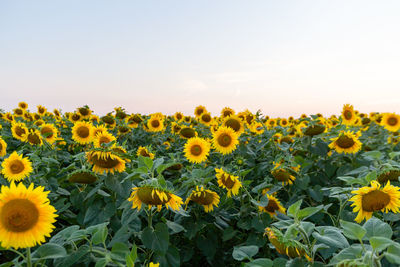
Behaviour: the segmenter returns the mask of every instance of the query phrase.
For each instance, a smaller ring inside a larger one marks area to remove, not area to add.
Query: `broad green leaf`
[[[250,259],[255,255],[258,253],[259,248],[257,246],[253,246],[253,245],[251,246],[246,246],[234,247],[234,249],[232,255],[235,260],[240,261],[244,260],[245,259]]]
[[[166,224],[162,223],[158,223],[155,227],[155,229],[149,228],[151,227],[147,227],[142,231],[141,235],[141,239],[143,243],[146,247],[155,251],[164,252],[168,250],[169,241],[169,237],[168,228]]]
[[[340,221],[341,226],[343,229],[343,234],[348,238],[355,240],[362,240],[367,231],[361,226],[358,224],[341,220]]]
[[[293,204],[288,208],[287,213],[288,215],[294,218],[297,218],[297,215],[300,209],[300,207],[302,203],[302,199],[299,200]]]
[[[253,260],[245,264],[244,267],[272,267],[273,265],[273,261],[267,258],[260,258]]]
[[[388,247],[394,243],[392,240],[384,237],[374,236],[375,237],[371,237],[369,241],[372,247],[378,252],[380,252]]]
[[[321,206],[313,207],[309,207],[299,210],[297,216],[299,220],[301,220],[309,217],[313,215],[323,209],[323,205],[319,205]]]
[[[97,245],[105,242],[106,239],[108,234],[108,229],[106,225],[101,225],[101,227],[93,234],[92,239],[93,244]]]
[[[365,236],[366,239],[370,239],[372,237],[376,236],[385,237],[389,239],[391,239],[393,232],[390,226],[386,223],[374,217],[373,217],[367,221],[363,226],[363,227],[367,232]]]
[[[318,227],[320,232],[321,233],[315,232],[313,234],[314,238],[315,238],[320,242],[329,246],[337,248],[345,248],[349,246],[349,244],[347,240],[342,234],[339,229],[332,227]]]
[[[53,243],[48,243],[41,245],[35,252],[35,254],[36,258],[45,259],[53,259],[65,257],[67,256],[67,252],[66,252],[65,248],[57,244]]]
[[[390,246],[389,246],[386,252],[384,252],[384,254],[387,260],[391,263],[396,264],[399,266],[400,266],[400,244],[396,243]]]

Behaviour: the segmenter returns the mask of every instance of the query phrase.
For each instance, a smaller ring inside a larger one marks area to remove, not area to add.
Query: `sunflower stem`
[[[29,246],[26,250],[26,252],[27,256],[26,254],[27,267],[32,267],[31,258],[31,253],[30,248]]]

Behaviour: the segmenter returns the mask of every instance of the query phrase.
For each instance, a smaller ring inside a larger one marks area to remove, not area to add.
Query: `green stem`
[[[27,263],[27,267],[32,267],[31,258],[31,253],[30,248],[29,246],[26,250],[27,254],[26,259]]]

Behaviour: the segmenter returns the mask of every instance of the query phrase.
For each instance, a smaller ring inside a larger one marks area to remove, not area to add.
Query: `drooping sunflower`
[[[381,125],[383,126],[389,131],[394,132],[398,131],[400,128],[400,116],[394,113],[386,113],[382,115]]]
[[[258,207],[260,212],[265,212],[269,214],[272,217],[276,215],[277,215],[278,210],[281,213],[285,214],[286,210],[282,205],[278,199],[275,196],[267,194],[266,195],[269,201],[268,202],[267,206],[264,207],[260,206]]]
[[[93,143],[95,148],[99,148],[103,145],[101,144],[107,144],[112,142],[116,140],[116,139],[112,134],[107,131],[105,131],[97,134],[93,139]]]
[[[2,157],[6,155],[7,144],[1,137],[0,135],[0,157]]]
[[[313,260],[307,255],[306,251],[305,246],[296,240],[287,238],[278,229],[274,228],[267,227],[265,230],[264,236],[267,235],[270,242],[274,245],[276,250],[279,254],[288,256],[290,258],[304,257],[309,261]]]
[[[89,107],[85,106],[83,107],[81,107],[77,109],[77,112],[81,115],[82,119],[85,119],[90,118],[92,112]]]
[[[87,144],[91,142],[93,137],[94,130],[92,124],[88,122],[82,121],[78,121],[72,128],[72,139],[78,143],[81,144]]]
[[[228,107],[226,107],[222,109],[221,113],[221,117],[224,118],[231,116],[235,114],[235,111],[232,109]]]
[[[196,131],[193,127],[189,126],[185,126],[181,127],[181,128],[179,132],[179,134],[182,138],[189,139],[197,136],[197,132]]]
[[[9,187],[2,185],[0,195],[0,243],[2,247],[7,248],[13,247],[14,249],[32,247],[38,244],[45,242],[45,237],[49,237],[55,227],[53,224],[57,216],[55,208],[50,204],[47,196],[50,191],[44,191],[44,187],[40,186],[35,188],[32,182],[27,189],[22,182],[16,186],[13,181]]]
[[[103,172],[110,173],[114,174],[114,172],[121,172],[125,171],[125,165],[127,161],[123,158],[121,156],[114,148],[113,149],[100,151],[96,150],[93,150],[86,152],[87,159],[89,163],[93,165],[93,171],[97,173],[102,174]]]
[[[354,220],[359,223],[365,219],[366,221],[370,219],[374,211],[382,211],[386,212],[391,211],[395,213],[399,213],[400,203],[400,188],[395,186],[390,185],[390,180],[382,189],[380,183],[376,181],[371,181],[371,187],[366,186],[359,189],[351,192],[352,194],[356,194],[348,200],[354,203],[350,205],[354,207],[352,212],[358,212],[358,216]]]
[[[357,118],[357,115],[356,115],[352,105],[348,104],[345,104],[343,107],[342,113],[341,118],[342,116],[342,123],[346,125],[353,125]]]
[[[41,146],[43,145],[43,140],[40,131],[36,129],[30,128],[32,129],[29,129],[28,133],[27,133],[25,142],[26,142],[32,145]]]
[[[395,169],[384,170],[379,173],[377,178],[378,182],[382,184],[387,182],[388,181],[398,181],[398,179],[400,175],[400,169],[394,168]]]
[[[23,142],[26,140],[26,136],[28,132],[28,128],[26,127],[25,123],[21,122],[13,122],[11,126],[11,130],[13,137]]]
[[[154,159],[155,155],[153,153],[149,152],[147,148],[142,146],[139,146],[139,147],[136,154],[138,156],[149,157],[150,159]]]
[[[206,108],[204,106],[200,105],[196,107],[194,113],[197,118],[199,118],[203,113],[207,112]]]
[[[30,175],[30,174],[33,170],[31,161],[28,158],[18,154],[15,150],[9,157],[2,162],[2,173],[4,176],[9,182],[14,181],[19,181],[25,178]]]
[[[200,163],[205,161],[206,160],[210,150],[210,144],[205,139],[197,137],[191,137],[187,142],[184,147],[184,151],[185,155],[189,162],[196,163]]]
[[[297,179],[290,172],[291,170],[295,171],[298,169],[287,169],[287,168],[283,166],[281,162],[274,162],[274,167],[272,171],[271,172],[272,175],[277,181],[282,182],[282,185],[292,185],[294,180]]]
[[[25,102],[19,102],[18,105],[20,108],[26,110],[28,108],[28,104]]]
[[[193,201],[203,206],[206,213],[207,212],[213,211],[214,206],[217,207],[220,201],[220,198],[217,193],[207,189],[205,189],[202,187],[197,186],[196,189],[191,192],[190,196],[186,199],[185,203],[186,205],[190,202],[188,201]]]
[[[46,123],[41,126],[40,132],[43,137],[49,144],[53,144],[57,138],[58,132],[57,128],[52,124],[48,123]]]
[[[134,187],[130,197],[127,199],[132,202],[132,208],[135,209],[141,210],[143,204],[147,205],[150,210],[152,206],[156,206],[158,211],[161,211],[163,204],[167,209],[171,208],[173,210],[179,210],[183,203],[182,198],[174,194],[168,190],[149,185],[145,185],[140,187]]]
[[[244,131],[244,125],[242,121],[239,117],[235,115],[232,115],[225,118],[222,124],[222,126],[228,127],[232,129],[233,129],[236,134],[241,135]]]
[[[341,131],[338,137],[333,138],[329,139],[333,142],[329,144],[329,148],[334,149],[335,149],[337,153],[353,154],[358,152],[361,148],[362,144],[359,140],[360,133],[359,132],[354,134],[353,132],[349,131]]]
[[[152,115],[148,121],[147,120],[147,125],[150,132],[159,132],[163,130],[164,128],[164,121],[162,117],[157,115]]]
[[[234,131],[232,128],[222,126],[214,133],[213,134],[213,138],[212,140],[214,149],[215,149],[220,153],[225,154],[229,154],[233,152],[236,148],[239,142],[238,140],[238,136]]]
[[[216,173],[216,177],[218,180],[218,184],[219,186],[228,190],[227,195],[229,197],[231,197],[231,195],[237,195],[239,192],[239,190],[242,186],[241,182],[239,181],[239,177],[226,172],[221,168],[220,169],[216,168],[215,169]]]
[[[87,184],[91,184],[97,181],[98,177],[93,172],[86,170],[78,170],[76,171],[75,171],[68,176],[68,181],[72,183]]]

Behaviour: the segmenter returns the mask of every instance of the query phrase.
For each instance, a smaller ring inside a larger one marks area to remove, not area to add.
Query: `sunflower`
[[[378,182],[382,184],[382,183],[386,183],[388,181],[398,181],[398,179],[400,175],[400,169],[392,169],[388,170],[381,171],[377,178]]]
[[[179,122],[179,121],[183,120],[184,116],[182,112],[176,112],[174,115],[174,119]]]
[[[147,204],[150,210],[152,206],[157,206],[157,210],[161,211],[163,204],[167,209],[171,208],[173,210],[179,210],[183,203],[182,199],[178,196],[172,193],[168,189],[163,189],[149,185],[143,185],[145,186],[131,188],[133,191],[127,200],[132,202],[132,208],[135,209],[141,210],[143,204]]]
[[[92,111],[88,108],[90,107],[85,106],[83,107],[81,107],[77,109],[77,112],[81,115],[82,119],[85,119],[90,118]]]
[[[20,108],[26,110],[28,108],[28,104],[25,102],[19,102],[18,105]]]
[[[250,125],[250,130],[254,133],[258,135],[263,133],[265,129],[264,128],[264,127],[263,123],[259,122],[255,122],[257,121],[253,122],[251,126]]]
[[[274,162],[274,167],[272,171],[271,172],[272,175],[277,181],[282,182],[282,185],[291,185],[296,178],[290,173],[288,169],[281,165],[283,164],[279,162]],[[289,170],[297,171],[296,170],[298,169],[293,169],[293,168]]]
[[[228,107],[226,107],[222,109],[221,113],[221,117],[224,118],[231,116],[235,114],[235,111],[232,109]]]
[[[196,107],[194,113],[197,118],[199,118],[203,113],[207,112],[206,108],[204,106],[200,105]]]
[[[357,118],[357,117],[354,110],[352,105],[347,104],[343,106],[342,115],[342,123],[346,125],[353,125]]]
[[[147,148],[142,146],[139,146],[139,147],[136,154],[138,156],[149,157],[150,159],[154,159],[155,155],[154,154],[149,152]]]
[[[381,125],[383,126],[389,131],[394,132],[398,131],[400,128],[400,116],[394,113],[386,113],[382,115]]]
[[[94,130],[92,124],[88,122],[81,121],[81,122],[74,123],[76,124],[72,127],[72,139],[78,143],[81,144],[87,144],[91,142],[93,137]]]
[[[157,263],[150,262],[148,266],[149,267],[159,267],[159,265],[161,264]]]
[[[107,144],[112,142],[116,140],[116,138],[110,133],[106,131],[105,131],[97,134],[93,139],[93,143],[95,148],[98,148],[102,146],[102,144]]]
[[[13,137],[23,142],[26,140],[26,136],[28,132],[28,128],[26,127],[25,123],[21,122],[12,122],[11,129],[11,130]]]
[[[222,126],[228,127],[234,130],[235,133],[239,135],[243,133],[244,131],[244,126],[242,121],[239,117],[235,115],[231,115],[231,116],[225,118],[222,124]]]
[[[8,112],[4,114],[3,119],[4,119],[9,122],[13,122],[14,120],[14,116],[9,112]]]
[[[128,134],[131,130],[129,127],[122,125],[120,126],[118,126],[118,136],[120,136]]]
[[[287,238],[283,233],[278,230],[279,229],[267,227],[265,230],[264,236],[267,235],[269,240],[275,247],[275,248],[279,254],[288,256],[290,258],[304,257],[311,262],[311,258],[307,255],[305,248],[301,243],[296,240]]]
[[[162,117],[153,114],[147,122],[147,126],[148,126],[150,132],[159,132],[163,130],[164,128],[164,121]]]
[[[206,213],[207,212],[213,211],[213,206],[218,207],[219,201],[220,203],[220,198],[217,193],[207,189],[205,189],[202,187],[199,188],[197,185],[196,189],[191,192],[190,196],[186,199],[185,203],[186,205],[190,202],[188,201],[193,201],[203,206]]]
[[[213,118],[212,120],[211,113],[207,112],[203,112],[200,116],[199,118],[200,122],[204,124],[205,125],[209,126],[212,122]]]
[[[304,135],[309,136],[313,136],[318,135],[322,133],[326,130],[326,126],[321,124],[313,124],[315,125],[310,125],[305,127],[301,127],[299,128],[303,130]]]
[[[20,108],[17,108],[13,110],[15,116],[18,117],[23,117],[23,116],[25,112],[25,110]]]
[[[195,129],[192,128],[194,127],[188,126],[184,126],[180,128],[179,134],[182,138],[189,139],[197,136],[197,133]]]
[[[68,176],[68,181],[72,183],[87,184],[91,184],[97,181],[98,177],[93,172],[85,170],[78,170],[76,171],[75,171]]]
[[[0,157],[2,157],[6,155],[7,144],[0,136]]]
[[[94,137],[101,133],[107,133],[108,131],[107,127],[104,125],[96,125],[98,126],[93,126],[94,131],[93,134]]]
[[[45,114],[47,110],[47,108],[43,106],[39,105],[37,107],[38,114],[41,116],[45,115]]]
[[[270,129],[274,128],[277,124],[276,119],[269,119],[266,123],[266,124],[268,128],[269,129]]]
[[[229,197],[231,197],[231,195],[237,195],[239,192],[239,190],[242,186],[238,176],[235,176],[226,172],[221,168],[219,169],[215,168],[216,173],[216,177],[218,180],[218,184],[219,186],[228,190],[227,195]]]
[[[102,174],[103,172],[110,173],[114,174],[114,172],[121,172],[125,171],[125,165],[127,161],[121,157],[119,151],[118,152],[114,149],[101,151],[93,150],[86,152],[87,159],[89,163],[93,165],[93,171],[97,173]]]
[[[200,163],[206,160],[210,150],[210,144],[204,139],[197,137],[191,137],[187,142],[184,147],[184,151],[185,155],[189,162],[196,163]]]
[[[376,181],[371,181],[371,187],[366,186],[359,189],[351,192],[351,193],[356,195],[348,200],[354,203],[350,205],[354,207],[352,212],[358,212],[358,216],[354,220],[359,223],[364,219],[368,220],[371,218],[374,211],[384,211],[387,213],[389,210],[395,213],[399,213],[400,201],[400,188],[395,186],[390,185],[390,181],[388,181],[385,187],[381,188],[380,189],[381,185]]]
[[[276,213],[279,212],[285,214],[286,210],[282,205],[278,199],[272,195],[266,194],[266,195],[268,199],[268,203],[266,207],[259,206],[259,211],[261,212],[265,212],[269,214],[272,217],[278,214]]]
[[[238,140],[238,136],[234,131],[232,128],[221,126],[214,134],[213,132],[213,137],[212,141],[213,143],[213,147],[220,153],[225,154],[229,154],[233,152],[236,148],[239,142]]]
[[[349,131],[341,131],[338,137],[333,138],[329,139],[333,142],[329,144],[329,148],[334,149],[335,149],[337,153],[353,154],[358,152],[361,148],[362,144],[359,140],[360,133],[358,133],[354,134],[353,132]]]
[[[285,118],[279,120],[279,125],[282,127],[287,127],[289,125],[289,121]]]
[[[30,175],[30,174],[33,170],[32,168],[32,164],[29,158],[23,158],[23,156],[18,154],[15,150],[9,157],[2,162],[2,173],[4,176],[9,182],[14,181],[19,181]]]
[[[182,129],[182,126],[175,122],[172,122],[171,125],[171,133],[174,134],[179,134],[181,129]]]
[[[39,130],[31,128],[28,133],[27,133],[25,142],[26,142],[32,145],[42,146],[43,144],[43,142],[41,134]]]
[[[39,127],[45,123],[44,120],[40,119],[36,121],[35,120],[34,125]]]
[[[56,140],[58,132],[57,128],[52,124],[48,123],[41,125],[41,127],[40,132],[44,139],[50,144],[54,143],[55,139]]]
[[[35,188],[32,182],[27,189],[22,182],[16,186],[13,181],[9,187],[2,185],[0,195],[0,243],[2,247],[7,248],[12,247],[16,249],[21,248],[33,247],[37,244],[45,243],[45,237],[49,237],[54,228],[55,218],[59,215],[55,214],[56,210],[49,202],[48,195],[49,191],[44,191],[44,187],[40,186]]]

